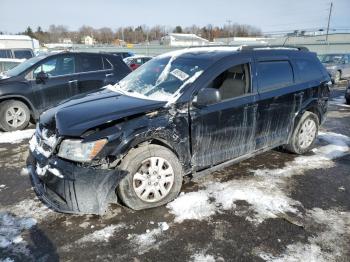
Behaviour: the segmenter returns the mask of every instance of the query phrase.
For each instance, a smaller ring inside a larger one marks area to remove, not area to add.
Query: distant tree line
[[[192,33],[211,41],[215,38],[228,37],[238,37],[261,36],[263,32],[258,28],[253,26],[242,24],[233,24],[221,26],[214,26],[210,24],[209,25],[202,27],[195,25],[184,27],[181,26],[171,27],[160,25],[149,27],[145,25],[141,25],[136,27],[129,26],[125,27],[120,27],[115,30],[107,27],[96,29],[90,26],[85,25],[74,31],[69,30],[67,26],[61,25],[50,25],[48,30],[43,30],[40,26],[34,31],[30,26],[23,32],[19,33],[27,35],[38,40],[42,43],[54,43],[61,42],[65,39],[71,39],[73,43],[82,43],[82,39],[86,36],[90,36],[94,38],[97,43],[104,44],[112,44],[117,39],[122,40],[128,43],[138,43],[158,41],[164,36],[171,32],[176,33]]]

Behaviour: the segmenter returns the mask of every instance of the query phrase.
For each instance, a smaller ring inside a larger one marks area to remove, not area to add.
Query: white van
[[[39,50],[39,44],[38,40],[37,40],[25,35],[0,35],[0,73],[6,71],[10,69],[29,58],[33,57],[35,53]]]
[[[9,59],[28,59],[34,56],[35,50],[36,52],[39,48],[39,43],[37,40],[25,35],[0,35],[0,58]]]

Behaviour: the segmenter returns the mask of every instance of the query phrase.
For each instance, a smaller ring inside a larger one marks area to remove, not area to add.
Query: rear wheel
[[[183,174],[182,167],[177,157],[173,152],[166,148],[158,145],[153,145],[151,144],[132,149],[125,157],[119,167],[122,171],[126,171],[128,174],[122,180],[118,186],[117,192],[122,202],[129,207],[135,210],[145,209],[160,206],[165,204],[176,198],[180,191],[182,184]]]
[[[292,136],[288,145],[284,147],[289,151],[298,154],[302,154],[308,152],[312,148],[318,133],[319,123],[318,117],[314,113],[306,111],[303,115],[300,120],[293,132]]]
[[[348,98],[347,97],[346,102],[349,106],[350,104],[350,99]]]
[[[5,101],[0,104],[0,127],[5,131],[10,131],[21,130],[27,127],[29,123],[30,119],[30,112],[28,108],[23,102],[16,100],[7,100],[9,101]]]
[[[338,71],[335,73],[334,81],[335,83],[339,83],[341,79],[341,73],[342,72]]]

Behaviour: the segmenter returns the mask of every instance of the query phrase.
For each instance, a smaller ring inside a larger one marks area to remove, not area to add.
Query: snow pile
[[[214,214],[216,209],[215,204],[209,201],[209,195],[207,191],[203,190],[196,192],[191,192],[186,194],[182,193],[178,198],[168,204],[166,208],[169,208],[171,213],[175,215],[175,221],[180,223],[187,219],[191,219],[202,220]]]
[[[167,205],[169,212],[175,215],[175,222],[180,223],[187,219],[192,219],[201,220],[226,210],[233,210],[236,215],[243,216],[249,221],[258,224],[268,218],[285,217],[291,213],[298,217],[302,216],[297,207],[302,207],[301,203],[287,196],[285,186],[287,178],[294,175],[299,175],[310,169],[328,168],[334,166],[333,159],[337,158],[349,153],[350,138],[346,136],[328,132],[330,133],[320,133],[319,139],[330,144],[315,149],[313,155],[307,156],[301,156],[286,164],[285,168],[256,170],[252,171],[254,176],[249,178],[232,180],[224,183],[212,182],[205,184],[205,188],[197,192],[182,194],[172,202]],[[236,205],[236,201],[245,201],[248,205],[246,212],[242,212]]]
[[[26,139],[28,139],[32,137],[35,131],[35,129],[28,129],[26,130],[17,131],[9,132],[0,132],[0,143],[11,143],[9,144],[19,143]]]
[[[285,253],[277,257],[267,253],[261,253],[260,257],[268,261],[275,262],[285,262],[304,261],[306,257],[310,261],[320,262],[337,261],[343,261],[345,254],[343,254],[344,250],[346,251],[348,247],[348,236],[343,232],[350,232],[350,212],[340,212],[336,210],[324,210],[317,208],[307,212],[306,219],[308,222],[308,227],[312,228],[318,225],[322,226],[324,229],[322,232],[315,236],[308,238],[308,243],[306,244],[298,242],[287,246]]]
[[[97,230],[94,232],[85,236],[82,238],[76,241],[77,244],[80,244],[90,242],[108,242],[111,237],[119,230],[125,226],[125,224],[120,224],[116,225],[111,225],[99,230]]]
[[[187,219],[193,219],[200,220],[205,219],[220,211],[227,210],[236,209],[235,202],[241,200],[245,201],[250,205],[249,210],[251,214],[244,214],[247,220],[258,224],[268,218],[275,218],[282,214],[289,212],[299,214],[296,206],[301,205],[299,202],[287,197],[283,191],[274,183],[267,179],[256,178],[250,179],[235,180],[223,183],[208,183],[206,189],[200,191],[184,194],[167,205],[171,213],[175,215],[175,222],[180,223]],[[243,215],[238,210],[235,215]]]
[[[191,256],[192,261],[195,262],[215,262],[215,258],[211,255],[208,255],[203,252],[199,253],[197,253]]]
[[[156,240],[161,236],[163,232],[169,229],[169,225],[165,222],[159,222],[157,228],[150,230],[146,230],[146,233],[140,234],[139,235],[135,234],[130,234],[127,239],[131,241],[134,245],[138,247],[138,254],[142,254],[148,250],[152,248],[154,248],[158,247],[160,243],[160,242]]]
[[[0,192],[8,187],[5,186],[7,185],[2,184],[0,186]]]

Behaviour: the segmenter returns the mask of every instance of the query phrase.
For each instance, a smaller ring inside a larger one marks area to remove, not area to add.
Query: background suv
[[[335,83],[339,82],[342,78],[346,78],[350,77],[350,54],[327,54],[321,56],[320,59],[322,63],[326,68],[331,77],[333,84],[335,81]]]
[[[36,120],[43,111],[75,95],[83,93],[88,93],[109,84],[114,84],[123,78],[131,71],[127,65],[123,62],[121,57],[107,54],[66,52],[62,53],[34,57],[24,62],[3,74],[0,80],[0,128],[6,131],[20,130],[25,128],[28,125],[30,118]]]

